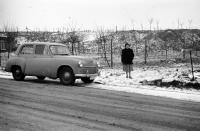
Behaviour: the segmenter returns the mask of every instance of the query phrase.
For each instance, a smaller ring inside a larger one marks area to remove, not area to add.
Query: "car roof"
[[[26,42],[22,45],[30,45],[28,44],[33,45],[41,45],[39,44],[44,45],[65,45],[61,43],[57,43],[47,42]]]

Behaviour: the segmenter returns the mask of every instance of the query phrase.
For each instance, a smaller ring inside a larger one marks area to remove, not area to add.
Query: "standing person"
[[[126,78],[132,78],[131,75],[131,71],[133,71],[133,61],[132,63],[134,56],[133,50],[129,47],[131,46],[126,42],[125,44],[125,48],[122,50],[121,57],[121,61],[123,65],[123,71],[127,72],[126,73]]]

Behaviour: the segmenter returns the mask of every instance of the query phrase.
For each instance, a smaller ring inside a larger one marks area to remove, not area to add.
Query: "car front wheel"
[[[22,71],[20,67],[14,67],[12,71],[13,78],[18,81],[20,81],[24,80],[25,76]]]
[[[62,69],[61,70],[59,73],[60,82],[65,85],[73,85],[75,82],[75,77],[72,69],[68,67],[65,67]]]
[[[85,77],[80,79],[85,83],[91,83],[95,80],[93,79],[91,79],[89,78]]]

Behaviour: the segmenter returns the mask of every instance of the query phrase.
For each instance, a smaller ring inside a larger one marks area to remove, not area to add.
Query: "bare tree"
[[[74,55],[76,50],[75,49],[75,45],[76,43],[80,43],[80,41],[78,33],[75,31],[71,32],[68,33],[68,37],[66,41],[67,42],[71,43],[71,51],[72,55]]]
[[[183,29],[183,27],[184,23],[182,21],[180,24],[181,29]]]
[[[161,30],[159,28],[159,21],[157,19],[156,23],[157,31]]]
[[[149,34],[146,36],[144,44],[145,44],[144,47],[145,48],[144,51],[144,58],[145,64],[147,64],[148,50],[147,51],[148,47],[150,38],[152,35],[151,31],[153,20],[153,18],[151,18],[148,20],[149,24]]]
[[[80,47],[81,45],[79,44],[83,43],[84,39],[84,35],[81,34],[79,29],[77,28],[77,24],[76,24],[72,21],[70,21],[67,28],[65,28],[65,31],[69,31],[67,33],[68,37],[63,41],[66,43],[70,43],[71,45],[71,51],[73,56],[75,53],[80,53],[81,51],[80,52]],[[71,19],[70,17],[69,19]]]
[[[171,45],[172,45],[170,40],[168,38],[167,40],[160,43],[160,48],[163,50],[165,50],[165,58],[166,56],[165,60],[167,61],[168,57],[168,50],[170,49]]]
[[[151,31],[152,24],[153,22],[153,18],[151,18],[147,21],[149,22],[150,30]]]
[[[135,29],[135,23],[133,19],[132,18],[131,22],[133,30]]]
[[[108,40],[107,34],[108,35],[106,31],[102,28],[101,28],[97,30],[96,33],[96,38],[98,46],[98,54],[102,55],[103,52],[103,57],[106,62],[110,68],[110,64],[109,61],[107,57],[107,52],[106,43]]]
[[[180,26],[180,20],[178,18],[177,23],[177,27],[179,30]]]
[[[141,22],[140,27],[141,25],[141,29],[143,32],[143,24]]]
[[[189,28],[190,29],[191,29],[192,19],[190,19],[188,20]]]
[[[9,57],[9,53],[16,49],[16,39],[19,33],[18,30],[18,28],[13,26],[4,24],[3,26],[3,30],[6,34],[7,36],[7,40],[8,44],[6,44],[6,48],[8,52],[8,59]]]

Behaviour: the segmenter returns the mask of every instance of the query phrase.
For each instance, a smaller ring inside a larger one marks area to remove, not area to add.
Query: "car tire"
[[[44,80],[46,78],[43,76],[37,76],[38,80]]]
[[[91,79],[87,77],[82,78],[80,79],[85,83],[91,83],[95,80],[93,79]]]
[[[72,69],[68,67],[66,67],[62,68],[59,72],[59,76],[60,82],[64,85],[74,85],[75,81],[75,76]]]
[[[12,70],[12,73],[14,80],[19,81],[20,81],[24,80],[25,76],[20,67],[16,66],[18,67],[14,67]]]

